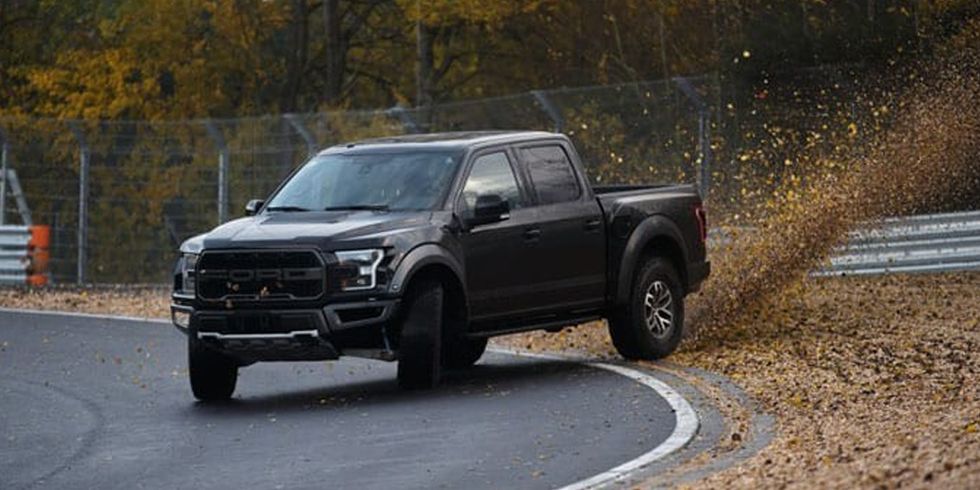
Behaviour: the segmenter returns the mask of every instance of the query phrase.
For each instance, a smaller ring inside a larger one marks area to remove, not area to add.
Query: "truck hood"
[[[339,246],[368,244],[383,247],[385,238],[394,233],[419,229],[431,226],[431,211],[394,212],[362,211],[325,212],[274,212],[234,220],[215,228],[211,232],[188,239],[181,247],[182,252],[198,252],[203,249],[228,248],[267,248],[281,246],[312,246],[325,251]]]

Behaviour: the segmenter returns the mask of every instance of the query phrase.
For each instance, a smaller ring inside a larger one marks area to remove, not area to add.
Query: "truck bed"
[[[679,249],[661,251],[673,257],[680,271],[685,271],[705,261],[705,249],[699,238],[698,220],[694,216],[695,208],[701,204],[701,199],[695,184],[654,184],[650,185],[617,185],[593,187],[593,191],[604,215],[607,226],[607,264],[620,264],[620,267],[609,267],[609,284],[616,284],[633,269],[628,257],[636,257],[640,250],[628,251],[630,239],[640,224],[653,218],[662,232],[669,229],[674,230],[672,239],[679,244]]]
[[[648,185],[622,185],[594,186],[592,189],[609,222],[625,211],[624,207],[628,207],[645,215],[654,214],[663,214],[676,219],[690,211],[690,207],[700,202],[700,197],[696,186],[692,184],[652,184]]]

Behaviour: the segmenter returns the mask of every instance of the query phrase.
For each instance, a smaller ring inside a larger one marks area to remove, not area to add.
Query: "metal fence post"
[[[698,186],[702,197],[706,197],[709,191],[711,161],[713,156],[710,144],[710,109],[694,88],[688,79],[681,77],[674,77],[672,80],[698,112],[698,125],[699,129],[698,142],[699,161],[698,174]]]
[[[0,225],[5,225],[6,207],[6,195],[8,183],[7,182],[8,158],[8,143],[6,135],[2,128],[0,128]]]
[[[76,282],[83,285],[87,280],[86,270],[87,260],[88,216],[88,201],[89,189],[88,182],[90,150],[83,132],[77,122],[68,122],[69,128],[80,145],[80,158],[79,179],[78,230],[77,265]]]
[[[205,124],[207,131],[217,146],[219,151],[218,182],[218,195],[217,199],[218,223],[221,224],[227,221],[228,214],[229,190],[228,176],[229,170],[229,154],[226,142],[222,134],[212,121],[208,120]]]
[[[711,145],[710,126],[710,112],[706,109],[699,110],[699,128],[700,154],[701,160],[699,170],[700,174],[699,179],[699,187],[702,197],[707,197],[711,183],[711,171],[713,156]]]
[[[560,111],[547,96],[543,90],[533,90],[531,93],[554,124],[554,132],[558,133],[562,132],[565,121]]]
[[[296,130],[298,134],[302,137],[307,147],[307,154],[308,158],[312,158],[317,152],[317,143],[312,135],[299,119],[296,114],[288,113],[283,115],[284,119],[289,123],[292,128]]]

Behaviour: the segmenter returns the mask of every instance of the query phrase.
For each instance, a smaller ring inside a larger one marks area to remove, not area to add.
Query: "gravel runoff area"
[[[688,342],[668,365],[694,367],[720,373],[734,380],[777,418],[777,433],[773,442],[754,456],[698,482],[693,486],[754,488],[759,487],[857,487],[872,488],[911,487],[980,488],[980,273],[809,279],[757,321],[696,343]],[[0,307],[77,311],[144,317],[167,317],[167,291],[159,288],[96,288],[0,289]],[[597,322],[555,334],[533,333],[503,337],[498,342],[522,349],[584,353],[598,357],[613,355],[605,327]],[[738,450],[739,437],[736,432],[724,450]],[[0,349],[5,345],[0,329]]]

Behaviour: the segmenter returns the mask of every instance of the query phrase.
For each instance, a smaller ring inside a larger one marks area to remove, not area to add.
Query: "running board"
[[[554,329],[559,330],[563,328],[572,327],[585,323],[593,321],[600,320],[602,317],[598,315],[591,315],[579,317],[566,317],[535,323],[530,323],[526,325],[468,333],[467,338],[486,338],[503,335],[539,330],[550,330]]]

